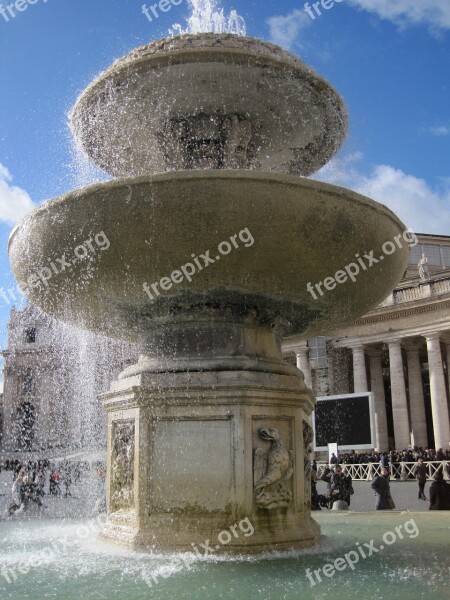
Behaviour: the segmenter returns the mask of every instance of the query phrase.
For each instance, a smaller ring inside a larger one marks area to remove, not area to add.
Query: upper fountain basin
[[[137,49],[115,63],[95,80],[80,96],[71,114],[71,126],[75,136],[91,159],[105,171],[117,177],[137,176],[187,169],[231,168],[256,169],[308,176],[326,164],[344,142],[347,129],[347,114],[341,97],[328,83],[293,55],[276,46],[256,39],[228,34],[203,34],[159,40]]]
[[[386,298],[403,274],[408,259],[408,246],[405,241],[380,260],[383,244],[402,234],[404,226],[389,209],[356,193],[324,183],[286,175],[221,170],[182,172],[97,184],[49,201],[25,217],[14,229],[9,242],[10,260],[16,279],[31,301],[56,318],[111,335],[136,341],[152,324],[166,320],[178,310],[188,311],[194,306],[229,306],[246,311],[255,309],[273,322],[278,315],[286,321],[285,334],[302,333],[310,337],[354,320]],[[337,273],[366,253],[375,257],[376,263],[365,260],[366,270],[361,267],[355,276],[329,290],[322,285],[322,295],[314,287],[316,299],[307,288],[308,283],[316,284]],[[190,278],[172,275],[188,263],[196,267]],[[148,283],[153,299],[144,289],[144,283]],[[202,254],[214,260],[206,265]],[[159,295],[150,288],[156,281]]]

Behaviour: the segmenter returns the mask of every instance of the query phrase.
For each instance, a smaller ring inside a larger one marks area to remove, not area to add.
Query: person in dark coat
[[[352,485],[352,480],[350,475],[344,475],[340,466],[338,465],[334,468],[334,472],[331,476],[330,481],[330,498],[333,502],[339,500],[346,502],[349,507],[350,505],[350,497],[353,490]]]
[[[17,515],[25,511],[32,502],[37,504],[41,509],[43,505],[38,493],[37,486],[33,482],[29,475],[25,475],[22,480],[22,484],[19,491],[21,506],[16,512]]]
[[[414,469],[413,475],[417,479],[419,488],[418,499],[426,500],[426,497],[424,491],[427,478],[427,467],[424,463],[423,457],[420,457]]]
[[[331,492],[331,479],[334,473],[335,466],[333,466],[333,471],[328,467],[325,469],[320,479],[326,482],[327,484],[326,498],[330,498]]]
[[[443,472],[440,470],[436,472],[433,481],[430,487],[430,503],[429,510],[450,510],[450,484],[446,483],[443,478]]]
[[[384,468],[389,468],[389,457],[388,455],[383,453],[380,458],[381,467]]]
[[[312,465],[311,470],[311,510],[321,510],[318,492],[317,491],[317,472]]]
[[[387,468],[381,468],[381,475],[377,476],[372,482],[371,487],[375,492],[377,496],[376,510],[383,510],[394,509],[395,507],[390,491],[389,472]]]

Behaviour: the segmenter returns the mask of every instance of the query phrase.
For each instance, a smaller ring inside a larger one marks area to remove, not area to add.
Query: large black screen
[[[315,421],[316,447],[325,447],[330,443],[337,442],[339,446],[354,446],[365,445],[370,447],[372,443],[371,434],[370,411],[369,396],[356,396],[349,398],[342,398],[318,401],[315,411]]]

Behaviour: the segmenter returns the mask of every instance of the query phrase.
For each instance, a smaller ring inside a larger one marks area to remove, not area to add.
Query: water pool
[[[139,600],[154,598],[159,600],[210,599],[299,600],[354,599],[420,600],[431,597],[441,600],[450,597],[450,513],[396,513],[322,513],[314,515],[320,523],[323,536],[319,544],[312,550],[252,557],[231,558],[222,553],[206,559],[193,559],[193,555],[167,554],[151,555],[127,550],[97,540],[98,526],[93,520],[86,527],[86,520],[40,520],[4,521],[0,523],[0,599],[37,600],[57,598],[68,600],[115,599]],[[329,567],[323,572],[322,567],[333,562],[342,570],[333,573]],[[377,551],[369,550],[371,539]],[[402,540],[395,528],[401,526]],[[389,544],[383,544],[383,535]],[[363,548],[365,559],[358,547]]]

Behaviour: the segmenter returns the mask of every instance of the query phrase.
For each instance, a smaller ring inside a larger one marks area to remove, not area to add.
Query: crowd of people
[[[378,453],[379,452],[342,454],[338,457],[333,454],[330,459],[330,463],[319,478],[317,462],[314,460],[311,465],[311,502],[313,510],[337,508],[346,509],[350,507],[351,497],[354,493],[352,477],[344,473],[341,465],[377,463],[381,465],[380,475],[376,476],[370,484],[377,497],[376,510],[394,509],[395,505],[390,492],[390,480],[396,472],[391,470],[389,466],[395,466],[401,462],[415,463],[411,474],[418,481],[418,498],[426,501],[425,489],[428,473],[426,462],[437,462],[450,461],[450,451],[415,448],[400,452]],[[53,464],[48,460],[28,461],[25,465],[16,459],[0,463],[0,472],[9,470],[12,474],[12,500],[8,506],[9,515],[24,513],[31,505],[35,505],[40,509],[45,507],[43,500],[46,495],[47,482],[49,496],[66,497],[71,496],[71,485],[79,481],[82,469],[80,464],[63,461],[59,464]],[[444,480],[443,467],[438,467],[429,490],[429,510],[450,510],[450,484]],[[104,487],[105,473],[104,468],[98,467],[97,476],[100,486]],[[327,485],[326,494],[318,494],[317,487],[317,480],[323,480]],[[99,500],[104,511],[104,496],[99,492]],[[446,469],[450,477],[449,463]]]
[[[311,504],[312,510],[320,510],[324,508],[341,510],[347,510],[351,503],[351,497],[354,493],[352,477],[344,472],[338,461],[337,457],[333,454],[330,459],[330,463],[319,479],[317,464],[314,460],[311,465]],[[389,461],[378,460],[381,465],[380,474],[373,479],[371,487],[376,496],[376,510],[390,510],[395,509],[395,504],[390,491],[390,484],[391,474],[388,467]],[[429,510],[450,510],[450,484],[445,481],[442,466],[436,470],[429,491]],[[413,474],[418,483],[418,499],[426,501],[425,488],[427,480],[427,468],[423,455],[417,454],[417,461],[413,470]],[[328,484],[326,494],[319,494],[317,490],[317,482],[320,479]],[[384,455],[388,458],[392,456]]]
[[[350,506],[350,499],[354,492],[352,483],[352,479],[350,475],[344,475],[341,467],[337,464],[333,464],[328,468],[324,472],[320,479],[327,483],[327,491],[326,495],[318,494],[317,489],[318,474],[317,471],[317,463],[313,461],[311,467],[311,494],[312,492],[311,504],[312,510],[321,510],[321,507],[332,508],[335,502],[338,503],[336,508],[344,508],[340,503],[345,503],[345,509]]]
[[[374,451],[361,453],[357,453],[354,451],[350,453],[345,453],[340,455],[340,462],[343,464],[355,464],[382,463],[398,464],[401,462],[416,462],[420,457],[426,461],[435,462],[450,461],[450,449],[445,451],[442,449],[437,450],[431,449],[425,449],[417,447],[413,449],[407,449],[400,451],[394,451],[382,453]]]
[[[46,494],[47,482],[49,496],[71,497],[71,484],[79,480],[81,475],[79,465],[63,461],[60,465],[52,464],[48,459],[35,461],[28,461],[25,465],[18,460],[6,460],[4,464],[0,464],[0,471],[11,471],[13,480],[12,489],[12,499],[8,507],[8,512],[10,516],[23,513],[34,505],[40,509],[45,507],[43,500]]]

